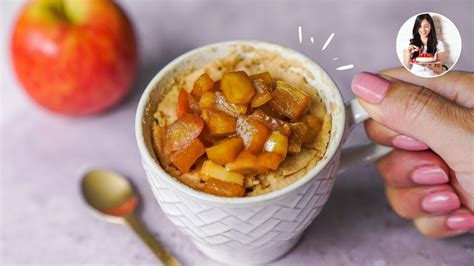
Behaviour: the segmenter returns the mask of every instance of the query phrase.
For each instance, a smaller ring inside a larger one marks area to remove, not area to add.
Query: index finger
[[[474,73],[470,72],[456,71],[451,71],[441,76],[433,78],[424,78],[416,76],[402,67],[394,68],[381,71],[380,74],[386,76],[394,78],[430,89],[434,91],[438,94],[462,106],[469,108],[474,108]]]

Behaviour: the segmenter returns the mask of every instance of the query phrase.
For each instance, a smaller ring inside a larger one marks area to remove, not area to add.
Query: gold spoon
[[[133,230],[145,243],[162,263],[167,266],[180,266],[178,260],[169,253],[162,244],[155,239],[134,214],[134,210],[138,204],[138,198],[128,180],[124,177],[114,172],[106,170],[92,170],[84,175],[81,186],[83,197],[91,208],[101,217],[111,222],[128,224]]]

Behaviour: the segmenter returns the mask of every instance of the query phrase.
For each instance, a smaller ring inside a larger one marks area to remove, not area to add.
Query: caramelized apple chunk
[[[178,169],[182,173],[188,172],[191,167],[196,161],[199,157],[205,153],[205,148],[199,139],[195,138],[194,140],[182,149],[175,151],[170,154],[170,160]]]
[[[221,80],[216,80],[218,81],[215,81],[213,86],[210,91],[214,91],[213,92],[220,90],[220,88]]]
[[[242,174],[235,172],[226,170],[224,167],[217,164],[209,160],[208,160],[203,163],[203,164],[201,168],[200,173],[201,178],[205,181],[207,181],[211,178],[213,178],[228,182],[234,183],[239,185],[243,185],[243,180],[244,178]]]
[[[199,104],[195,98],[191,95],[183,88],[179,91],[178,100],[176,115],[179,119],[184,113],[192,113],[199,114],[201,111],[201,107],[200,109]]]
[[[267,140],[264,145],[264,151],[276,153],[282,155],[284,159],[285,158],[287,153],[288,147],[288,136],[284,135],[277,131],[273,131]]]
[[[228,102],[222,92],[218,91],[216,92],[215,93],[215,109],[222,111],[234,117],[236,117],[240,115],[246,114],[247,110],[247,105],[243,104],[236,104]]]
[[[228,135],[236,131],[236,120],[234,117],[230,116],[223,112],[212,110],[203,110],[202,116],[208,127],[211,136],[223,136]]]
[[[197,115],[185,113],[169,126],[166,133],[165,146],[167,150],[171,152],[182,149],[199,136],[204,127],[204,123],[202,119]]]
[[[246,104],[250,102],[255,93],[255,89],[250,79],[247,74],[243,71],[236,71],[232,72],[225,72],[222,78],[220,87],[223,92],[225,97],[229,102],[239,104]]]
[[[226,165],[226,169],[230,171],[237,172],[243,174],[257,174],[264,173],[267,169],[259,164],[258,157],[248,150],[243,150],[238,156],[235,160],[235,161]]]
[[[238,134],[242,139],[246,148],[252,152],[257,153],[261,152],[264,145],[267,139],[271,133],[271,130],[267,128],[264,124],[254,119],[242,116],[239,116],[237,120],[237,128],[236,130]]]
[[[270,101],[265,104],[259,107],[258,106],[258,110],[262,111],[264,114],[277,119],[282,120],[282,121],[287,119],[286,117],[281,114],[271,106],[271,101]]]
[[[233,162],[241,151],[243,150],[244,146],[241,137],[235,137],[233,138],[225,139],[217,143],[211,147],[206,149],[207,158],[218,164],[222,165]]]
[[[285,158],[281,154],[273,152],[262,152],[258,157],[258,161],[260,165],[266,168],[274,170],[278,169],[278,168],[280,164]]]
[[[249,117],[257,120],[263,123],[269,128],[275,131],[278,131],[287,136],[291,135],[291,127],[289,123],[280,119],[275,118],[266,114],[261,110],[255,110]]]
[[[182,88],[179,93],[178,98],[178,102],[176,114],[178,118],[180,117],[185,113],[190,113],[191,111],[189,103],[189,95],[187,91],[183,88]]]
[[[289,141],[288,152],[293,153],[297,153],[301,151],[301,147],[306,137],[308,130],[307,126],[302,122],[295,122],[297,123],[292,123],[290,124],[292,128],[292,133],[289,139]]]
[[[210,91],[207,91],[203,93],[199,101],[199,107],[205,109],[205,108],[209,109],[214,108],[215,100],[215,95],[214,93]]]
[[[270,102],[272,107],[280,113],[294,121],[298,120],[307,110],[310,104],[310,97],[304,92],[298,88],[288,83],[280,81],[277,81],[275,90],[271,93],[272,99]]]
[[[256,93],[251,102],[251,107],[255,108],[261,106],[271,100],[271,95],[270,90],[271,92],[271,87],[268,87],[263,79],[258,78],[253,80],[252,81],[252,82],[256,90]]]
[[[271,74],[268,72],[264,72],[260,73],[249,76],[249,78],[253,81],[260,79],[264,82],[266,87],[271,91],[272,86],[273,82],[273,80]]]
[[[209,178],[204,187],[204,192],[214,195],[218,196],[229,197],[240,197],[244,196],[245,192],[245,188],[241,185],[235,184],[236,183],[227,182],[217,179],[213,178]]]
[[[215,141],[215,137],[214,137],[211,135],[207,126],[204,126],[204,127],[199,136],[198,137],[199,140],[207,147],[211,146]]]
[[[193,89],[191,92],[191,94],[197,97],[201,97],[203,93],[212,89],[214,84],[214,82],[209,76],[207,73],[204,73],[194,82]]]
[[[313,114],[305,114],[301,119],[301,120],[306,126],[308,130],[303,141],[303,143],[311,143],[319,134],[322,128],[323,121]]]
[[[190,110],[192,113],[196,114],[200,114],[201,112],[201,107],[199,106],[199,102],[193,95],[189,94],[188,95],[188,99]]]

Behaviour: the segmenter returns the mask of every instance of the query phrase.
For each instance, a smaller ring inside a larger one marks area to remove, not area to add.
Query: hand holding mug
[[[465,72],[451,72],[434,79],[419,78],[411,74],[403,68],[387,70],[380,75],[361,73],[355,76],[352,83],[352,89],[359,99],[360,103],[373,119],[366,121],[365,125],[368,136],[375,142],[383,145],[396,147],[396,149],[378,161],[377,166],[386,183],[386,193],[389,201],[395,212],[402,217],[413,220],[418,230],[424,235],[435,238],[452,236],[474,231],[474,169],[473,165],[474,135],[474,74]]]

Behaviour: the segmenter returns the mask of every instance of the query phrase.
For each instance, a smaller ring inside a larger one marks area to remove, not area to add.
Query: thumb
[[[352,82],[352,90],[357,95],[362,106],[373,119],[393,130],[423,142],[444,159],[450,168],[454,170],[461,184],[474,194],[474,172],[473,165],[474,159],[472,151],[474,150],[474,111],[456,104],[426,88],[394,79],[388,79],[371,73],[363,72],[356,75]]]

